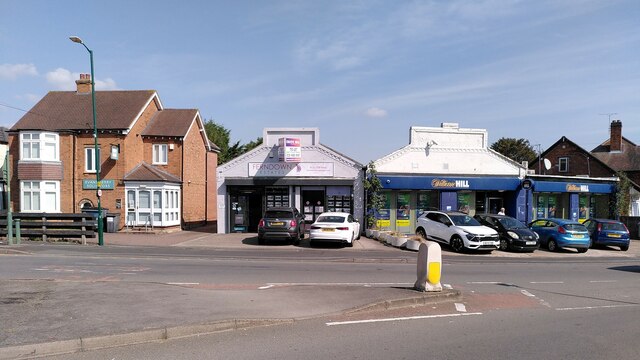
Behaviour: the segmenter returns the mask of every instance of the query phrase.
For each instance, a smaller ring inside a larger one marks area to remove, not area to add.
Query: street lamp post
[[[93,51],[87,47],[79,37],[75,36],[72,36],[68,38],[74,42],[83,45],[89,53],[90,57],[91,79],[91,92],[92,100],[93,120],[94,142],[94,153],[96,176],[96,189],[98,212],[97,216],[98,228],[98,246],[104,246],[103,222],[101,202],[101,194],[100,167],[98,136],[96,116],[95,82],[93,59]]]

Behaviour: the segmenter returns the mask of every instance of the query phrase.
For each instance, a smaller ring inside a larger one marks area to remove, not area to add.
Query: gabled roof
[[[47,130],[52,131],[93,129],[92,100],[90,93],[78,93],[74,91],[52,91],[46,95],[26,114],[13,126],[10,130]],[[155,97],[159,107],[161,106],[154,90],[129,90],[125,91],[96,91],[96,110],[97,128],[102,129],[128,129],[137,118],[146,105]]]
[[[592,150],[592,154],[601,161],[605,163],[610,167],[618,171],[636,171],[640,170],[640,147],[624,137],[622,137],[622,152],[610,152],[610,143],[609,139],[604,142]]]
[[[186,136],[188,131],[196,117],[198,112],[196,109],[164,109],[153,116],[148,125],[142,132],[141,135],[146,136],[159,136],[182,137]]]
[[[155,181],[160,182],[168,182],[181,183],[182,181],[177,177],[171,174],[145,162],[141,162],[134,168],[128,173],[124,177],[124,181],[144,181],[151,182]]]
[[[565,136],[562,136],[559,140],[549,147],[539,156],[535,159],[529,164],[529,168],[535,168],[540,158],[544,158],[550,152],[562,143],[567,143],[573,146],[581,152],[586,156],[591,156],[592,159],[594,159],[604,167],[608,169],[615,174],[616,170],[600,159],[598,157],[596,154],[593,154],[583,148],[576,143],[572,141]]]

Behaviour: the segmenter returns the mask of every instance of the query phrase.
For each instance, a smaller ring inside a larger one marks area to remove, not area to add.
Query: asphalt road
[[[621,359],[637,359],[640,346],[630,339],[637,337],[636,325],[640,319],[640,262],[637,257],[585,257],[570,253],[565,256],[509,258],[480,255],[444,255],[442,282],[464,295],[457,305],[453,303],[375,313],[341,315],[339,310],[405,293],[415,280],[415,253],[389,250],[361,251],[351,249],[278,247],[237,249],[205,249],[113,246],[105,248],[45,244],[32,246],[26,255],[2,256],[0,263],[0,297],[2,301],[0,346],[47,341],[89,334],[106,334],[187,323],[198,323],[240,314],[249,318],[314,318],[289,325],[236,331],[208,336],[65,356],[60,358],[142,359],[147,358],[286,358],[383,358],[385,354],[398,354],[390,358],[422,358],[431,351],[439,358],[513,358],[602,358],[606,351]],[[359,322],[387,318],[403,318],[412,316],[424,318],[378,322]],[[331,326],[326,323],[359,321]],[[330,318],[316,319],[323,314],[334,314]],[[410,336],[407,341],[397,336]]]

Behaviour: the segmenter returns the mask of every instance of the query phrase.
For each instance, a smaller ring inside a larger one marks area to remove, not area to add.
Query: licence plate
[[[284,225],[284,222],[271,222],[271,224],[270,222],[271,226],[280,226]]]
[[[325,232],[332,232],[336,230],[332,228],[331,228],[323,228],[322,231]]]
[[[526,245],[536,245],[536,241],[526,241]]]
[[[584,238],[584,235],[580,234],[574,234],[573,237],[576,238]]]
[[[483,240],[482,245],[493,245],[496,244],[492,241],[484,241]]]
[[[608,237],[616,238],[620,238],[622,236],[619,234],[608,234]]]

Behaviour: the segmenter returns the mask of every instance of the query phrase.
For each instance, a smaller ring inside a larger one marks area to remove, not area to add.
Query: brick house
[[[218,148],[207,139],[200,113],[194,109],[165,109],[154,89],[134,91],[95,91],[99,150],[98,154],[102,194],[100,205],[111,213],[120,215],[120,229],[126,226],[151,226],[165,228],[188,228],[216,221],[216,174]],[[11,195],[14,211],[25,212],[81,212],[83,208],[97,206],[95,152],[90,77],[84,74],[77,82],[77,91],[51,91],[44,97],[9,130],[9,149],[12,170]]]
[[[529,164],[529,169],[534,170],[536,174],[543,175],[572,176],[599,177],[607,178],[616,176],[616,171],[610,167],[593,154],[579,146],[565,136],[563,136],[547,149],[537,158]],[[551,168],[547,170],[544,165],[544,159],[549,160],[551,164]],[[543,159],[541,164],[538,159]]]

